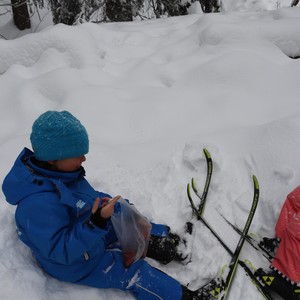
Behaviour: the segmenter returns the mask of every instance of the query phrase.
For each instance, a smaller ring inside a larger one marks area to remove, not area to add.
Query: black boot
[[[159,236],[151,235],[150,239],[147,253],[147,257],[152,258],[162,263],[162,264],[166,264],[172,261],[181,261],[179,262],[188,261],[188,255],[183,254],[178,250],[178,246],[181,244],[185,245],[186,241],[182,239],[176,234],[170,232],[170,228],[168,228],[168,235],[164,236]],[[190,234],[187,230],[186,232]],[[191,230],[192,233],[192,229]]]
[[[149,244],[147,253],[147,257],[153,258],[154,259],[162,263],[162,264],[166,264],[172,261],[173,260],[180,260],[185,259],[180,256],[180,255],[177,250],[177,247],[181,241],[180,237],[179,236],[175,234],[170,233],[166,236],[157,236],[151,235],[149,242]]]
[[[261,268],[260,268],[256,270],[255,275],[266,287],[280,295],[283,299],[290,300],[300,300],[300,287],[299,287],[295,284],[294,284],[281,274],[276,270],[270,269],[272,270],[265,270]]]

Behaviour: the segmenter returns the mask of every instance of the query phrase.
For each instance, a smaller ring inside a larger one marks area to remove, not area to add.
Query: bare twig
[[[0,33],[0,37],[3,39],[8,40],[6,37],[1,34]]]
[[[36,32],[38,28],[42,22],[45,18],[50,12],[46,13],[43,17],[44,18],[41,18],[39,23],[36,27],[33,32]]]

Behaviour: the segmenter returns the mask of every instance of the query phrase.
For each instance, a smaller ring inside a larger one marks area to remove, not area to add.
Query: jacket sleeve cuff
[[[92,224],[102,229],[104,229],[107,222],[110,218],[108,218],[106,219],[101,216],[101,208],[98,208],[94,214],[92,214],[89,220]]]

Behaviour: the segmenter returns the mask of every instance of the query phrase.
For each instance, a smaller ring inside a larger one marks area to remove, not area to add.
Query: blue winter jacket
[[[17,231],[21,240],[32,249],[34,255],[43,268],[49,273],[57,278],[73,282],[78,280],[90,272],[99,264],[101,257],[107,246],[108,232],[95,226],[91,227],[86,222],[90,217],[92,205],[97,197],[104,197],[109,195],[95,191],[85,179],[83,167],[78,171],[66,173],[50,171],[39,168],[32,163],[30,159],[33,155],[31,151],[25,148],[18,157],[12,169],[4,180],[2,188],[7,200],[10,204],[17,205],[16,218]]]
[[[29,246],[37,260],[45,271],[56,278],[62,280],[102,288],[116,288],[133,292],[137,299],[144,300],[177,300],[181,299],[181,286],[177,281],[149,265],[145,260],[139,260],[127,269],[124,266],[120,249],[114,250],[109,247],[117,241],[110,220],[104,230],[92,225],[89,221],[92,205],[97,197],[111,196],[95,191],[84,178],[85,173],[83,167],[74,172],[58,172],[42,169],[33,164],[31,160],[34,154],[28,149],[24,148],[10,171],[4,180],[2,188],[8,202],[17,206],[15,215],[18,235],[23,242]],[[151,234],[160,235],[168,234],[166,225],[152,224]],[[119,208],[118,202],[114,210],[118,212]]]

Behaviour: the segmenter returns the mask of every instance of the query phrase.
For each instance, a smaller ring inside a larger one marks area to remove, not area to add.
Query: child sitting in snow
[[[270,267],[272,270],[264,270],[260,268],[256,272],[257,277],[268,287],[280,295],[287,300],[293,300],[300,299],[300,219],[300,185],[288,195],[280,213],[275,229],[275,233],[276,237],[271,239],[265,238],[261,241],[260,245],[266,250],[273,254],[274,258]]]
[[[121,249],[115,247],[117,239],[111,220],[111,216],[120,210],[119,196],[112,198],[106,193],[95,191],[85,178],[85,172],[82,166],[89,149],[88,135],[83,125],[69,112],[47,111],[34,122],[30,139],[34,152],[26,148],[21,152],[9,173],[4,180],[2,188],[8,202],[13,205],[17,205],[15,216],[19,238],[29,247],[42,268],[49,274],[60,280],[100,288],[115,288],[132,292],[137,299],[144,300],[196,300],[209,299],[202,290],[192,291],[183,286],[173,278],[153,267],[142,258],[125,268]],[[152,224],[148,249],[146,256],[153,258],[165,264],[173,260],[182,260],[181,254],[176,250],[181,241],[178,235],[171,233],[169,228],[164,225]]]

